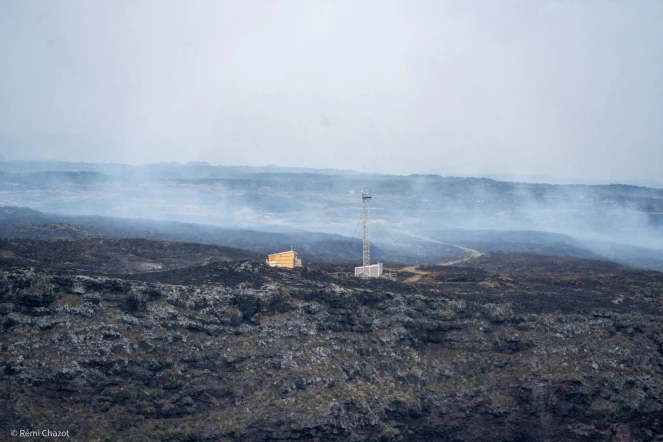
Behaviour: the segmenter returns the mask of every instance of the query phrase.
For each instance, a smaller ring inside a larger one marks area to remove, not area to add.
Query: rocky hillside
[[[276,232],[225,228],[209,225],[154,220],[92,216],[69,216],[46,213],[23,207],[0,206],[0,238],[16,240],[67,240],[76,241],[136,238],[157,241],[183,242],[215,245],[252,251],[261,255],[294,248],[304,260],[320,262],[362,262],[361,239],[326,233],[300,231]],[[411,262],[436,262],[442,259],[456,259],[465,255],[455,247],[418,240],[409,239],[398,244],[372,246],[371,255],[375,260],[406,263]]]
[[[260,254],[240,249],[213,245],[172,241],[138,239],[92,238],[78,240],[66,239],[35,240],[31,239],[0,239],[0,266],[5,268],[26,266],[55,269],[67,272],[83,272],[99,274],[110,273],[128,273],[171,269],[191,266],[211,260],[222,261],[232,261],[262,258]]]
[[[0,276],[0,439],[8,439],[12,429],[45,428],[68,430],[72,440],[260,441],[293,440],[456,441],[516,441],[663,440],[663,274],[599,265],[581,281],[572,273],[515,275],[496,271],[483,260],[483,268],[431,268],[413,285],[401,281],[411,276],[401,271],[397,281],[346,278],[342,267],[303,268],[292,271],[267,268],[258,262],[210,262],[184,270],[130,276],[133,280],[24,269],[6,270]],[[537,288],[555,281],[545,296],[546,302],[537,303]],[[559,287],[559,306],[552,301],[554,287]]]

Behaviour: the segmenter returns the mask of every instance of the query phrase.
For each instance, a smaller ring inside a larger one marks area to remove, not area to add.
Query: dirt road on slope
[[[416,239],[433,243],[454,247],[462,250],[468,253],[468,256],[458,259],[437,263],[440,266],[448,266],[465,263],[478,258],[484,255],[480,251],[459,245],[447,243],[433,239],[413,234],[409,232],[402,232],[407,235]],[[405,280],[405,282],[416,282],[422,278],[425,275],[431,274],[431,272],[419,270],[416,266],[408,266],[401,269],[403,271],[415,273],[413,276]]]

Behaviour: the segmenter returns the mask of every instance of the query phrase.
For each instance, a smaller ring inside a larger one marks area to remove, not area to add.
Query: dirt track
[[[433,239],[413,234],[409,232],[403,232],[409,236],[424,241],[458,248],[468,253],[469,255],[463,258],[438,263],[439,266],[450,266],[463,263],[477,259],[484,255],[480,251],[459,245],[447,243]],[[404,281],[410,283],[419,281],[422,276],[431,274],[431,272],[419,270],[414,266],[408,266],[401,269],[403,271],[414,273],[416,274]]]

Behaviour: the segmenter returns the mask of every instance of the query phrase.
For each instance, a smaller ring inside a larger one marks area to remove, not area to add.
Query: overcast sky
[[[374,1],[183,1],[1,0],[0,5],[0,154],[6,159],[47,159],[136,163],[206,161],[214,164],[325,167],[392,173],[488,174],[509,173],[608,179],[661,179],[663,158],[663,1],[594,0]]]

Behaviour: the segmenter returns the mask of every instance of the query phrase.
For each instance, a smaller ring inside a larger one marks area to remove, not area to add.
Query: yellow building
[[[301,261],[297,253],[291,250],[291,251],[282,252],[268,255],[267,264],[271,267],[281,267],[288,268],[301,267],[302,265]]]

